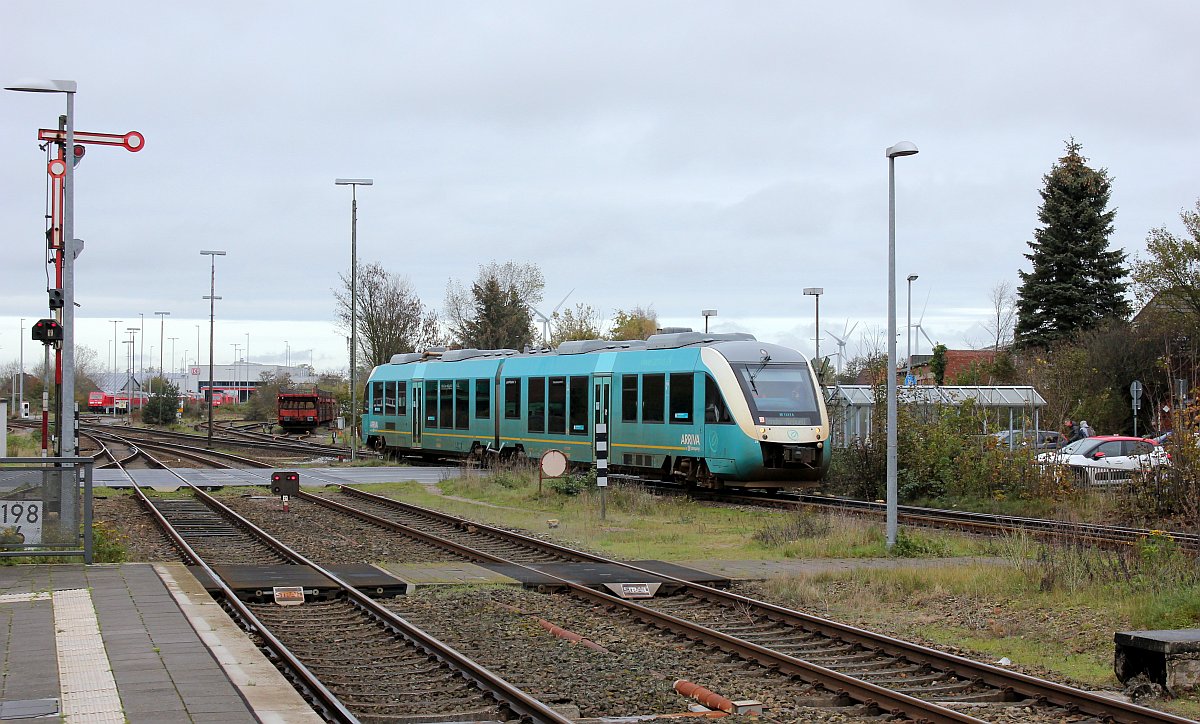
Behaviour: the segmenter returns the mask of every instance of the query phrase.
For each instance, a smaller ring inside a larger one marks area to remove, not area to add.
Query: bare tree
[[[439,342],[438,320],[435,312],[425,307],[407,279],[390,273],[379,263],[360,265],[357,276],[357,336],[360,362],[365,368],[387,363],[394,353],[412,351]],[[339,327],[348,334],[351,327],[350,280],[344,275],[338,274],[343,287],[334,290],[336,302],[335,311]]]
[[[987,321],[982,325],[988,333],[992,349],[996,350],[1011,345],[1013,338],[1013,331],[1016,319],[1016,295],[1011,282],[1003,281],[993,286],[989,293],[989,301],[991,305],[991,313]]]

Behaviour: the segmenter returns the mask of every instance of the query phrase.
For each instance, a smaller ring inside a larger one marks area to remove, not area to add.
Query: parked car
[[[1119,436],[1096,436],[1075,441],[1056,451],[1042,453],[1036,456],[1036,463],[1044,469],[1055,466],[1068,466],[1074,473],[1076,478],[1092,484],[1107,484],[1126,481],[1137,471],[1150,470],[1170,463],[1170,458],[1163,447],[1153,440],[1143,438]]]
[[[1058,447],[1061,436],[1058,431],[1032,430],[1003,430],[991,434],[997,441],[997,446],[1006,446],[1010,448],[1026,448],[1031,447],[1035,449],[1052,450]]]

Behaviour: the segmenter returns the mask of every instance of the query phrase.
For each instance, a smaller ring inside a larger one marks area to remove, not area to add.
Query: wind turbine
[[[553,309],[549,316],[542,313],[531,305],[527,305],[543,323],[543,342],[546,347],[549,347],[550,339],[550,320],[562,306],[565,302],[573,293],[573,288]]]
[[[848,340],[850,336],[859,324],[856,321],[853,327],[849,327],[849,320],[847,319],[841,336],[836,335],[829,331],[826,333],[836,341],[838,349],[837,354],[837,373],[843,372],[844,367],[844,355]]]
[[[929,293],[927,293],[927,297],[920,316],[916,324],[913,325],[917,332],[927,340],[931,346],[931,350],[936,345],[929,337],[922,327],[923,319],[927,306],[929,298]],[[917,344],[917,348],[919,348],[919,338],[916,340]],[[914,348],[914,355],[918,353]]]

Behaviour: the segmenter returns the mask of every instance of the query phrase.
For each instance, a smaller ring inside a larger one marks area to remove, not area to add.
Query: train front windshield
[[[793,364],[762,364],[732,365],[749,403],[756,424],[773,425],[821,425],[821,417],[812,378],[807,365]]]

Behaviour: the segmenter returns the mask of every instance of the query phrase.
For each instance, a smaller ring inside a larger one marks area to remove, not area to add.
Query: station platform
[[[321,722],[319,717],[272,664],[254,646],[182,564],[133,563],[96,565],[70,564],[0,566],[0,631],[4,637],[3,664],[0,679],[0,722],[16,722],[44,717],[69,722],[105,723],[240,722]]]

